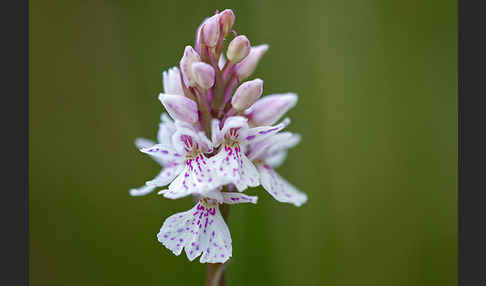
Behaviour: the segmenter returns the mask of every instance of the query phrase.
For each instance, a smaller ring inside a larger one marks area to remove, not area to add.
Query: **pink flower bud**
[[[227,51],[227,57],[230,62],[234,64],[240,62],[246,57],[247,57],[250,51],[251,47],[250,48],[250,43],[246,36],[242,35],[236,37],[229,43]]]
[[[208,89],[214,85],[215,76],[215,72],[212,66],[203,62],[195,62],[194,64],[193,62],[191,69],[192,69],[192,73],[196,82],[200,87],[204,89]]]
[[[251,106],[262,94],[263,88],[263,81],[260,79],[256,79],[254,80],[245,82],[238,87],[233,96],[231,103],[234,109],[239,110],[244,110]]]
[[[220,35],[220,33],[219,14],[216,14],[205,21],[203,25],[203,39],[205,44],[209,47],[214,47],[217,45]]]
[[[195,123],[198,119],[198,108],[196,103],[192,100],[182,95],[167,94],[159,93],[159,99],[162,103],[167,111],[173,119],[190,123]]]
[[[180,65],[181,71],[183,75],[183,79],[186,86],[189,87],[195,86],[195,80],[193,75],[192,74],[192,68],[191,68],[193,63],[201,61],[199,54],[190,46],[186,46],[185,49],[184,54],[180,62]]]
[[[236,70],[236,74],[237,74],[240,81],[250,76],[254,71],[259,61],[268,48],[268,45],[264,44],[258,46],[252,47],[247,57],[243,59],[240,63],[237,64],[235,68]]]
[[[226,63],[226,58],[225,60],[224,54],[221,54],[221,55],[218,61],[218,66],[221,71],[224,67]]]
[[[196,34],[194,47],[197,52],[200,53],[200,38],[202,23],[197,29]]]
[[[284,94],[278,94],[268,95],[260,99],[253,104],[250,108],[245,111],[245,115],[249,118],[249,123],[255,126],[266,125],[271,125],[278,121],[290,108],[294,107],[297,102],[298,98],[296,94],[292,93],[288,93]]]
[[[225,10],[220,13],[219,12],[220,17],[219,20],[222,25],[223,30],[222,31],[224,36],[226,37],[231,30],[234,23],[235,17],[235,16],[232,10],[230,9],[225,9]]]
[[[163,72],[163,84],[164,92],[170,94],[177,94],[182,95],[184,94],[181,81],[180,73],[178,68],[177,67],[173,67],[168,70]]]

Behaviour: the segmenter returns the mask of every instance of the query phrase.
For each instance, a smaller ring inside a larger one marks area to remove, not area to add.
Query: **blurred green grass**
[[[264,79],[264,94],[292,91],[300,95],[298,105],[288,115],[293,119],[289,130],[303,134],[303,142],[289,153],[287,161],[278,171],[310,196],[308,203],[301,208],[277,203],[260,188],[248,191],[261,197],[257,206],[233,206],[229,225],[233,240],[233,257],[228,276],[230,285],[330,285],[457,285],[457,165],[456,80],[457,1],[382,1],[378,0],[328,1],[250,1],[229,3],[225,1],[38,1],[30,1],[30,263],[31,285],[202,285],[205,267],[173,255],[155,240],[163,219],[173,213],[189,209],[192,205],[191,199],[172,201],[154,195],[138,198],[128,197],[128,189],[138,186],[159,172],[156,164],[135,149],[133,142],[136,137],[154,138],[162,106],[156,98],[161,88],[161,72],[178,63],[185,45],[193,43],[195,30],[201,21],[217,9],[232,8],[236,14],[235,30],[248,36],[253,44],[268,43],[270,48],[253,76]]]

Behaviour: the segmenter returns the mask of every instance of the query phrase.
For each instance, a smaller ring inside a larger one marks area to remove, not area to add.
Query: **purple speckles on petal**
[[[262,166],[264,167],[264,168],[268,170],[272,170],[272,168],[268,165],[266,164]]]
[[[255,138],[257,136],[255,135],[249,135],[251,136],[247,136],[246,139],[247,140],[251,140]]]

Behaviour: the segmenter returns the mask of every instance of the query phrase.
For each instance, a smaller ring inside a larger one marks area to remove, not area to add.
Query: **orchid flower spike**
[[[267,95],[263,97],[263,80],[259,78],[244,81],[254,73],[259,62],[268,49],[266,43],[251,47],[249,39],[233,30],[235,16],[232,10],[226,9],[207,18],[197,28],[194,47],[186,46],[177,67],[173,67],[162,73],[163,90],[158,97],[166,112],[162,114],[156,141],[137,137],[135,144],[141,152],[149,156],[161,166],[159,173],[142,186],[129,190],[130,196],[144,196],[154,191],[168,199],[178,199],[191,196],[198,202],[190,210],[169,216],[163,223],[157,235],[157,240],[177,256],[184,251],[191,262],[198,257],[200,263],[226,263],[232,256],[232,239],[226,222],[225,211],[232,204],[249,203],[256,204],[258,198],[241,193],[249,188],[261,185],[276,201],[301,206],[308,200],[307,195],[276,173],[275,169],[283,163],[287,155],[287,150],[301,141],[300,135],[283,130],[291,123],[289,118],[281,119],[284,114],[297,103],[297,95],[292,93]],[[228,39],[233,33],[235,38]]]

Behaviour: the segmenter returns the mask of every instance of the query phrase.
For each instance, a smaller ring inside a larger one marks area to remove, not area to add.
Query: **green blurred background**
[[[232,208],[229,226],[233,240],[233,256],[228,275],[230,285],[457,285],[457,126],[456,119],[457,59],[457,2],[452,0],[440,1],[407,0],[299,1],[73,1],[31,0],[30,8],[30,285],[202,285],[206,266],[173,255],[156,240],[156,235],[164,219],[171,214],[189,209],[193,204],[190,198],[173,201],[155,195],[133,198],[127,194],[130,188],[139,186],[158,173],[159,166],[133,146],[135,137],[155,138],[162,106],[156,96],[161,90],[161,72],[179,62],[186,44],[192,44],[197,25],[217,9],[232,8],[236,15],[235,30],[248,36],[253,44],[267,43],[271,46],[254,75],[265,80],[264,94],[292,91],[300,94],[299,103],[289,114],[293,120],[289,130],[303,134],[303,142],[292,150],[279,172],[309,195],[309,202],[300,208],[278,203],[259,188],[248,191],[261,197],[258,205],[239,205]]]

